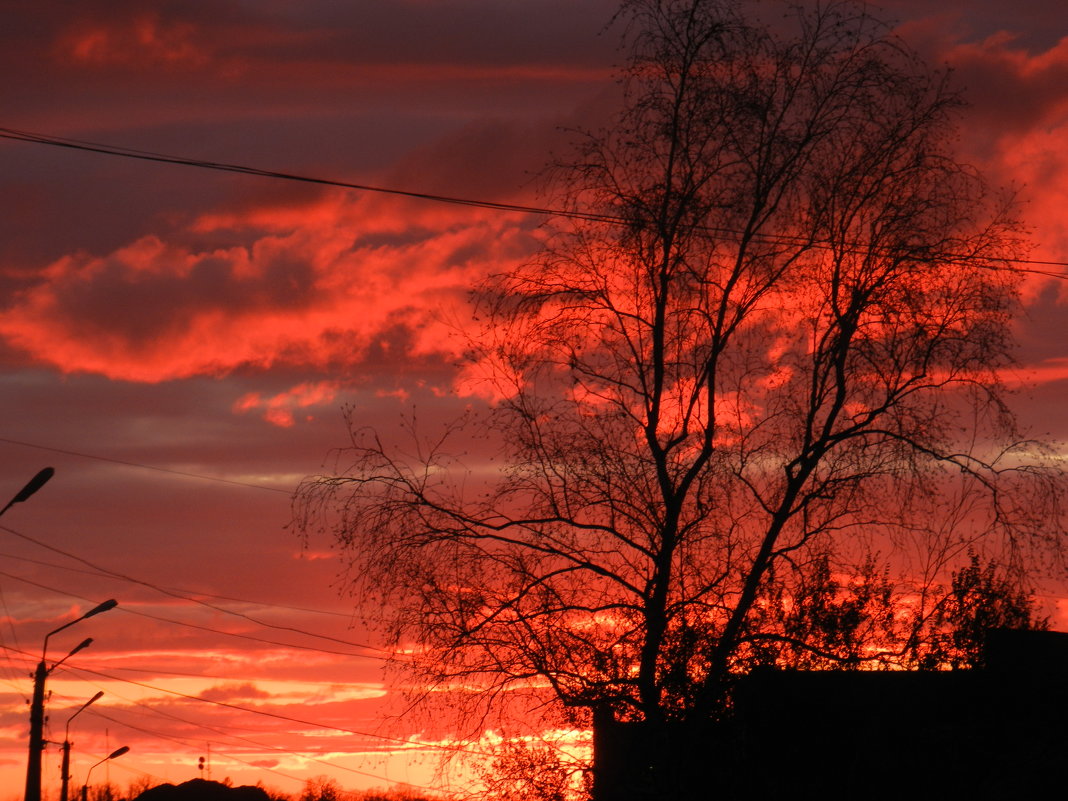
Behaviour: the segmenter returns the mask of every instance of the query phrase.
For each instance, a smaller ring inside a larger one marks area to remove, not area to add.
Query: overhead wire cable
[[[528,205],[499,202],[378,186],[328,178],[311,176],[224,162],[198,159],[53,136],[45,134],[0,127],[0,138],[91,152],[114,156],[271,178],[381,194],[385,194],[429,201],[501,211],[546,215],[565,216],[593,221],[619,223],[624,219],[608,215],[571,211],[567,212]]]
[[[276,609],[286,611],[296,611],[349,619],[353,618],[350,613],[273,603],[229,596],[194,591],[170,587],[170,591],[178,593],[193,594],[206,597],[270,609]],[[15,554],[0,552],[0,558],[10,559],[78,574],[97,577],[118,578],[100,570],[79,568]],[[373,650],[374,646],[362,645],[362,646]],[[298,631],[314,636],[312,632]]]
[[[136,751],[132,749],[128,753],[133,755],[118,762],[112,760],[108,760],[108,765],[118,767],[127,772],[137,774],[158,783],[167,783],[167,779],[151,772],[131,765],[131,761],[138,765],[138,755]],[[90,759],[104,761],[106,755],[101,753],[93,754],[89,752],[84,752]],[[102,801],[115,796],[107,795],[99,795],[95,792],[90,797]],[[81,798],[80,793],[76,797]],[[125,798],[125,796],[119,796],[119,798]]]
[[[109,666],[109,670],[114,670],[131,673],[146,674],[152,676],[201,679],[210,679],[224,682],[228,681],[232,682],[240,680],[240,677],[228,676],[222,676],[214,674],[200,672],[196,673],[170,670],[153,666],[149,667]],[[357,685],[340,681],[317,681],[301,679],[285,680],[315,687],[324,687],[334,689],[352,687]],[[280,682],[284,680],[279,679],[259,678],[252,681]]]
[[[27,706],[31,703],[31,699],[17,682],[11,679],[0,679],[0,684],[4,684],[12,689],[12,691],[24,698]],[[26,659],[26,668],[33,668],[29,658]],[[0,649],[3,649],[7,654],[7,648],[0,642]]]
[[[380,661],[390,661],[394,658],[389,655],[344,651],[313,646],[279,641],[236,632],[232,632],[166,617],[123,606],[120,611],[130,614],[161,622],[253,642],[286,648],[347,657],[369,659]],[[0,575],[58,594],[84,601],[91,604],[95,602],[94,599],[63,590],[4,571],[0,571]]]
[[[204,592],[198,592],[197,595],[218,600],[249,604],[266,608],[310,613],[327,616],[340,617],[349,620],[353,620],[353,615],[350,613],[299,606],[266,602]],[[382,650],[370,645],[361,645],[361,647],[378,650]],[[182,591],[179,587],[176,591]]]
[[[397,781],[384,776],[328,761],[310,755],[308,751],[296,751],[265,743],[168,712],[156,709],[143,702],[136,702],[116,694],[116,697],[144,708],[148,712],[182,723],[189,725],[266,750],[303,759],[359,776],[394,783]],[[92,711],[95,716],[103,718],[120,725],[151,735],[192,747],[178,738],[143,728],[109,715],[94,706]],[[256,767],[260,767],[225,752],[223,756]],[[217,745],[225,747],[234,745],[217,739]],[[432,787],[418,786],[417,789],[435,791]],[[277,773],[288,778],[295,778],[282,773]]]
[[[2,606],[7,627],[10,632],[11,640],[17,648],[20,646],[14,624],[14,617],[8,608],[6,594],[1,583],[0,586],[0,606]],[[5,660],[8,664],[9,669],[14,673],[16,669],[5,650]],[[0,643],[2,643],[4,638],[0,634]]]
[[[109,697],[113,697],[144,710],[145,712],[177,722],[193,726],[233,740],[238,740],[255,746],[298,757],[309,758],[306,751],[295,751],[270,745],[200,722],[160,709],[155,708],[151,704],[126,697],[109,687],[108,691]],[[110,717],[101,712],[100,708],[94,706],[90,713],[100,717],[105,717],[117,723],[135,728],[130,723]],[[385,778],[353,769],[341,768],[374,778]],[[233,744],[217,740],[217,744],[225,746]],[[140,730],[147,733],[158,734],[145,729]],[[315,760],[332,766],[332,764],[321,760]],[[100,686],[91,682],[86,682],[92,686]]]
[[[118,719],[95,708],[91,712],[94,716],[107,720],[118,725],[158,739],[179,744],[191,750],[196,750],[197,745],[184,739],[146,728]],[[304,782],[304,779],[263,765],[258,765],[229,753],[215,749],[211,751],[213,759],[216,756],[239,763],[298,782]],[[215,741],[216,745],[226,747],[226,743]],[[270,750],[270,746],[262,746]],[[201,727],[210,730],[210,727]]]
[[[53,551],[83,564],[107,576],[145,587],[179,600],[184,600],[218,612],[240,618],[261,626],[277,630],[288,631],[325,640],[381,653],[389,653],[378,647],[321,634],[310,632],[299,628],[266,622],[246,614],[225,608],[202,600],[165,589],[154,584],[98,565],[82,557],[6,526],[0,525],[0,529],[43,548]],[[360,656],[360,654],[342,654],[345,655]]]
[[[307,726],[361,736],[402,745],[412,748],[448,751],[493,757],[494,754],[461,746],[421,741],[326,724],[218,700],[210,699],[160,687],[146,683],[110,675],[106,673],[73,664],[67,662],[66,666],[70,671],[84,673],[110,680],[129,684],[185,699]]]
[[[152,614],[125,606],[119,606],[119,610],[125,613],[161,622],[234,638],[291,649],[315,652],[323,654],[384,661],[391,661],[391,657],[374,654],[358,653],[322,648],[314,646],[282,642],[240,633],[232,632]],[[95,604],[93,599],[60,589],[5,571],[0,571],[0,575],[51,592]],[[0,647],[6,647],[0,642]]]
[[[187,720],[175,715],[160,713],[180,721],[239,740],[271,752],[289,755],[326,766],[332,769],[393,784],[402,784],[407,787],[439,795],[440,790],[429,786],[413,784],[408,781],[399,780],[310,756],[307,752],[293,751],[217,730],[213,727]],[[191,749],[196,749],[196,741],[192,744],[184,739],[142,727],[116,718],[94,707],[93,714],[121,726],[164,740],[177,743]],[[224,751],[212,750],[213,759],[217,755],[230,760],[298,782],[304,783],[306,779],[249,761]],[[228,747],[226,742],[214,741],[217,745]]]
[[[442,750],[491,757],[496,755],[490,753],[462,746],[416,740],[326,724],[232,703],[198,696],[126,678],[111,675],[107,673],[81,666],[73,662],[65,662],[63,668],[73,673],[83,673],[108,680],[136,686],[176,697],[220,707],[313,727],[394,743],[416,749]],[[28,656],[32,656],[27,652],[19,650],[15,652]],[[0,648],[12,649],[8,646],[0,645]]]
[[[220,162],[154,152],[9,128],[0,127],[0,138],[133,159],[250,175],[416,199],[434,202],[503,211],[582,220],[624,226],[632,224],[632,220],[619,215],[491,201],[385,187],[224,162]],[[1013,257],[991,259],[1006,264],[1030,266],[1000,268],[988,265],[992,269],[1004,269],[1068,281],[1068,274],[1037,268],[1046,267],[1068,267],[1068,261],[1042,260]],[[781,234],[755,233],[750,238],[764,242],[777,243],[809,244],[802,239]],[[725,236],[742,237],[744,232],[720,227],[697,225],[699,229]],[[962,257],[945,253],[940,259],[947,261]],[[811,242],[812,247],[828,248],[827,243]]]
[[[89,459],[185,477],[250,488],[283,493],[287,495],[293,494],[290,490],[261,484],[178,470],[108,457],[42,445],[0,436],[0,442],[65,455]]]

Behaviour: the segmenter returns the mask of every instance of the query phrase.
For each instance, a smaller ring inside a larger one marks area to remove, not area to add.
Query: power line
[[[95,708],[91,712],[95,716],[132,730],[158,739],[176,743],[192,750],[196,747],[190,744],[187,740],[143,727],[118,719]],[[303,782],[301,778],[261,765],[257,765],[225,752],[213,750],[212,757],[218,756],[298,782]],[[260,744],[260,747],[270,750],[280,750],[291,755],[297,756],[301,755],[279,749],[274,749],[270,746]],[[216,731],[211,727],[204,726],[191,721],[183,721],[210,731]],[[223,733],[226,736],[232,736],[238,739],[245,739],[236,736]],[[321,760],[312,760],[337,767]],[[227,744],[215,741],[218,746]],[[182,720],[174,715],[175,719]]]
[[[624,219],[608,215],[568,211],[525,205],[466,198],[377,186],[229,163],[212,161],[140,150],[81,140],[69,139],[45,134],[0,127],[0,138],[147,161],[173,164],[334,187],[492,210],[568,217],[594,221],[621,223]]]
[[[256,606],[280,610],[304,612],[327,616],[340,617],[349,620],[353,620],[353,615],[350,613],[319,609],[307,607],[263,602],[204,592],[196,593],[204,597],[233,602],[250,604]],[[363,645],[361,647],[376,649],[375,646]]]
[[[10,631],[11,639],[16,647],[20,647],[14,624],[14,617],[9,610],[5,593],[2,586],[0,586],[0,607],[2,607],[7,625]],[[10,658],[5,650],[5,660],[10,666],[13,672],[15,667],[10,662]],[[3,643],[3,636],[0,634],[0,643]]]
[[[270,623],[258,619],[247,614],[228,609],[199,599],[160,587],[152,583],[102,567],[84,558],[8,527],[0,525],[0,529],[36,545],[74,560],[91,568],[99,574],[145,587],[173,598],[190,602],[218,612],[243,619],[263,627],[286,631],[381,653],[388,653],[375,646],[316,633],[294,627]],[[325,651],[329,653],[351,656],[362,656],[364,655],[333,651]],[[177,622],[160,618],[156,618],[168,622]],[[291,646],[299,648],[308,648],[308,646]],[[12,574],[12,578],[20,579]],[[151,617],[155,616],[139,613]]]
[[[109,680],[130,684],[185,699],[307,726],[350,734],[421,749],[441,750],[493,757],[490,753],[460,746],[425,742],[391,736],[315,722],[265,710],[192,695],[129,679],[125,679],[87,668],[67,663],[68,670],[85,673]]]
[[[281,714],[262,709],[211,699],[161,687],[144,682],[114,676],[104,672],[77,665],[72,662],[65,662],[64,667],[71,672],[87,674],[108,680],[140,687],[165,694],[210,705],[248,713],[319,729],[334,731],[394,743],[412,748],[447,751],[492,757],[491,753],[461,746],[427,742],[331,725]],[[0,644],[0,648],[14,651],[28,657],[32,657],[30,653]]]
[[[370,778],[386,781],[392,781],[387,777],[319,759],[309,755],[308,751],[297,751],[268,744],[213,726],[159,709],[143,701],[137,701],[122,695],[109,688],[108,694],[155,715],[212,732],[218,735],[240,741],[264,749],[310,760],[336,769]],[[152,730],[142,728],[103,713],[97,705],[88,712],[93,715],[147,734],[189,746],[189,744],[177,738]],[[79,700],[54,693],[54,697],[75,702]],[[224,755],[246,764],[252,764],[231,755]],[[192,674],[177,674],[179,675],[205,678]],[[432,790],[435,788],[420,787],[417,789]],[[99,684],[88,682],[102,690]],[[220,745],[227,745],[221,741],[215,741]],[[295,777],[278,774],[299,780]]]
[[[240,741],[264,750],[296,757],[341,771],[394,784],[402,783],[409,787],[435,794],[441,792],[436,788],[413,784],[407,781],[401,782],[388,777],[318,758],[305,751],[295,751],[255,740],[212,726],[155,708],[148,704],[127,698],[111,689],[108,694],[139,707],[153,714],[202,729],[230,739]],[[157,739],[178,744],[195,751],[200,741],[192,743],[188,740],[134,724],[103,712],[97,705],[87,712],[93,716]],[[305,779],[261,764],[257,764],[221,750],[212,750],[213,755],[291,780],[303,783]],[[161,782],[166,781],[162,777],[127,765],[127,769]],[[214,739],[213,744],[226,747],[228,743]],[[62,699],[67,696],[55,695]]]
[[[69,139],[47,134],[0,127],[0,138],[127,158],[257,176],[416,199],[434,202],[494,210],[582,220],[624,226],[632,224],[632,220],[616,215],[520,204],[516,204],[398,189],[254,167],[231,163],[197,159],[82,140]],[[1068,274],[1036,268],[1047,267],[1068,267],[1068,261],[1041,260],[1005,257],[995,260],[1008,265],[1029,265],[1029,267],[1012,267],[998,268],[1068,281]],[[762,241],[799,244],[799,239],[781,235],[757,234],[751,238]],[[742,237],[742,231],[706,226],[696,226],[703,230],[734,237]],[[949,262],[963,257],[946,254],[942,258]],[[812,241],[811,247],[828,247]]]
[[[147,667],[110,666],[110,670],[120,671],[130,673],[147,674],[151,676],[202,679],[210,679],[222,682],[230,682],[241,681],[240,677],[224,676],[201,672],[194,673],[170,670],[153,666]],[[303,679],[280,679],[260,678],[253,681],[284,682],[297,682],[302,685],[334,689],[359,686],[363,685],[351,685],[337,681],[315,681]]]
[[[117,697],[130,703],[135,703],[152,713],[236,740],[270,751],[309,760],[332,768],[365,777],[388,782],[392,781],[387,777],[327,761],[310,755],[305,751],[295,751],[261,742],[167,712],[155,709],[144,702],[134,702],[117,694]],[[110,716],[95,707],[91,711],[96,716],[149,735],[176,742],[191,747],[188,743],[178,738],[147,729],[141,728],[122,720]],[[298,781],[304,781],[299,778],[248,762],[226,752],[218,752],[224,757]],[[417,789],[435,791],[429,787],[421,786]],[[227,746],[226,742],[216,741],[218,745]]]
[[[65,455],[73,456],[164,473],[231,485],[284,493],[290,495],[291,491],[282,488],[207,475],[150,465],[108,457],[41,445],[4,437],[0,437],[0,442]]]
[[[159,709],[143,701],[135,701],[109,688],[108,694],[155,715],[192,726],[264,749],[305,759],[343,771],[388,782],[394,781],[387,777],[310,756],[308,751],[295,751],[261,742],[229,731]],[[188,743],[178,738],[155,731],[138,727],[125,721],[110,716],[102,712],[98,706],[94,706],[89,712],[93,715],[150,735],[191,747]],[[258,768],[261,767],[224,752],[223,756]],[[434,788],[404,783],[422,790],[437,792]],[[283,776],[301,781],[301,779],[266,768],[262,768]],[[220,745],[227,745],[221,741],[215,741]],[[67,696],[56,696],[63,699]]]
[[[137,774],[157,783],[166,783],[166,778],[153,773],[130,765],[130,759],[126,759],[116,762],[109,762],[109,766],[119,768],[130,773]],[[100,753],[95,754],[85,753],[91,760],[102,760],[107,755]],[[136,762],[136,751],[133,760]],[[102,798],[98,794],[96,798]]]
[[[159,622],[167,623],[223,636],[280,647],[326,654],[387,662],[394,658],[387,653],[382,652],[386,655],[348,652],[312,646],[278,641],[246,634],[225,631],[211,627],[165,617],[123,606],[119,608],[123,612]],[[1,570],[0,575],[23,583],[61,595],[92,603],[93,599],[53,587]],[[335,639],[307,632],[308,636]],[[361,646],[354,644],[358,647],[372,648],[372,646]]]
[[[164,617],[120,605],[120,611],[148,619],[228,637],[286,648],[325,654],[383,661],[390,661],[392,657],[375,654],[356,653],[322,648],[313,646],[282,642],[254,636],[221,630],[210,627]],[[42,589],[61,595],[92,603],[93,599],[53,587],[1,570],[0,575]],[[0,647],[5,647],[0,642]]]
[[[252,745],[263,749],[304,759],[342,771],[365,777],[392,783],[399,783],[387,777],[310,756],[308,751],[295,751],[266,743],[236,734],[227,730],[183,717],[154,707],[142,701],[135,701],[109,689],[109,694],[132,705],[137,706],[152,714],[212,732],[218,735]],[[90,714],[142,733],[180,744],[194,749],[186,740],[141,727],[103,713],[97,705],[90,710]],[[267,767],[248,762],[231,754],[219,752],[223,757],[288,778],[300,781],[304,780]],[[437,794],[439,789],[421,785],[414,785],[406,781],[404,785]],[[226,742],[214,741],[217,745],[226,746]]]
[[[196,595],[269,609],[303,612],[327,616],[351,619],[353,615],[349,613],[298,606],[287,605],[214,594],[203,592],[195,592]],[[99,570],[78,568],[38,559],[4,552],[0,552],[0,557],[88,576],[117,578],[110,574]],[[184,590],[180,588],[168,588],[172,592],[177,593],[194,594],[193,590]],[[374,646],[360,645],[374,650]],[[312,633],[299,630],[303,633]]]

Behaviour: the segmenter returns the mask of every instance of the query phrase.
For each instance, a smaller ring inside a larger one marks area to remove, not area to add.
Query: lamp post
[[[70,776],[69,772],[71,743],[69,737],[69,727],[74,718],[90,705],[103,696],[103,691],[99,691],[80,707],[68,718],[65,728],[64,742],[62,746],[63,752],[62,756],[61,777],[62,776],[60,801],[68,801],[68,788]]]
[[[51,636],[85,619],[109,610],[117,606],[118,601],[111,599],[100,604],[78,618],[65,624],[50,632],[45,636],[41,659],[36,668],[34,675],[34,686],[30,717],[30,736],[25,795],[25,801],[41,801],[41,773],[42,751],[45,745],[43,736],[44,718],[44,695],[46,677],[68,658],[91,644],[93,639],[89,638],[84,640],[59,661],[48,667],[46,660],[48,641]]]
[[[96,767],[105,762],[118,757],[128,752],[129,746],[123,746],[114,751],[110,754],[93,765],[86,774],[86,780],[82,788],[81,801],[87,801],[89,781],[92,770]]]

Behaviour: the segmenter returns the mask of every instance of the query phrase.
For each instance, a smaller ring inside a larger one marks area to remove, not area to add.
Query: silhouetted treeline
[[[443,797],[419,793],[401,788],[385,790],[346,790],[336,781],[327,777],[316,777],[307,781],[301,792],[287,793],[258,782],[254,785],[238,786],[227,778],[220,782],[196,779],[175,784],[153,782],[143,778],[133,781],[124,790],[112,783],[100,783],[89,789],[87,801],[443,801]]]

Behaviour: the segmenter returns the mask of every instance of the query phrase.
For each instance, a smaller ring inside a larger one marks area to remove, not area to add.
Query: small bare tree
[[[890,569],[910,572],[906,593],[923,597],[973,550],[1007,555],[1010,567],[1030,548],[1061,547],[1051,507],[1057,475],[1042,468],[1036,446],[1020,439],[1004,401],[998,370],[1009,363],[1017,277],[1007,262],[1021,250],[1010,205],[989,192],[977,174],[950,154],[958,95],[857,4],[835,3],[792,9],[787,20],[765,25],[737,0],[625,0],[620,13],[629,54],[623,111],[609,128],[584,135],[574,156],[555,170],[563,216],[545,253],[528,265],[489,280],[477,293],[487,329],[472,356],[499,401],[411,456],[367,430],[355,429],[336,474],[311,478],[297,492],[296,518],[304,533],[325,528],[350,558],[360,598],[394,644],[416,652],[402,664],[430,685],[479,688],[465,697],[482,707],[526,698],[574,710],[600,709],[650,725],[718,714],[733,674],[761,657],[770,643],[853,662],[905,652],[906,643],[882,641],[841,623],[853,641],[834,642],[824,627],[768,612],[770,600],[800,604],[815,583],[860,576],[872,550],[891,552]],[[453,440],[471,430],[499,438],[503,459],[489,478],[455,455]],[[820,615],[849,614],[824,602]]]

